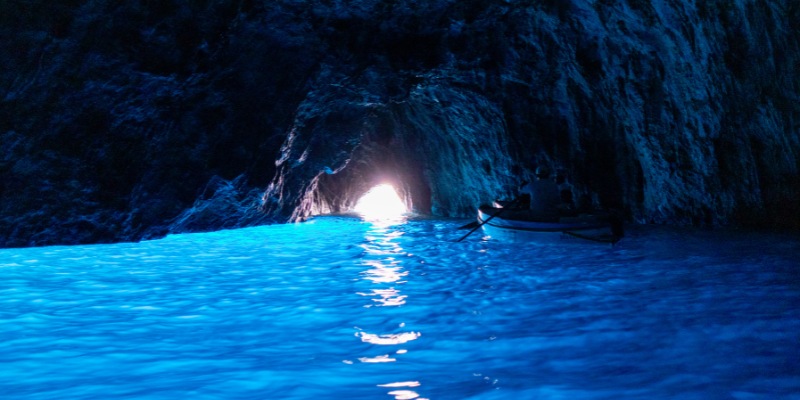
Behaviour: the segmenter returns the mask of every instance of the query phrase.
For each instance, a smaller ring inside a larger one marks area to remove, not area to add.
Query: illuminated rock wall
[[[515,186],[543,163],[561,172],[580,206],[623,209],[630,221],[678,224],[728,224],[800,227],[800,97],[799,3],[788,0],[691,1],[589,0],[514,2],[498,0],[468,1],[207,1],[119,2],[49,1],[4,2],[0,7],[0,91],[0,247],[133,240],[176,232],[251,225],[349,209],[372,184],[390,180],[415,210],[436,215],[471,217],[477,204],[514,194]]]
[[[360,122],[391,114],[390,134],[403,157],[408,140],[429,151],[418,162],[424,165],[411,179],[428,183],[434,214],[469,216],[476,204],[506,195],[515,183],[528,179],[536,165],[547,165],[565,175],[573,196],[584,207],[623,208],[632,221],[691,224],[744,223],[798,225],[798,207],[791,199],[798,197],[798,75],[792,67],[798,61],[796,28],[788,23],[799,7],[787,2],[704,2],[683,4],[664,2],[571,2],[542,2],[526,8],[486,2],[480,10],[466,6],[402,10],[393,14],[391,28],[399,31],[398,39],[410,36],[414,44],[385,42],[383,46],[350,31],[367,49],[379,53],[368,58],[368,75],[380,77],[368,82],[348,74],[340,79],[346,90],[365,97]],[[365,162],[357,153],[337,152],[338,160],[329,161],[331,155],[312,151],[310,167],[299,163],[281,170],[266,196],[286,192],[281,180],[297,175],[303,183],[334,179],[319,174],[315,161],[339,165],[352,158]],[[338,208],[336,200],[322,201],[314,186],[292,185],[301,188],[273,210],[291,209],[295,217],[308,215],[319,202]],[[327,198],[348,202],[365,187],[335,191]],[[402,95],[382,96],[388,89],[379,81],[388,77],[402,87]],[[346,140],[357,142],[379,126],[369,122]],[[349,15],[341,25],[356,26],[367,23],[359,15]],[[299,129],[297,135],[328,138],[317,125],[317,133]],[[414,25],[415,19],[440,21],[438,26]],[[304,149],[293,148],[288,157],[310,156]],[[511,165],[523,167],[522,177],[510,175]],[[314,110],[330,110],[324,99],[314,105]],[[335,113],[355,115],[359,106],[351,102],[350,113]],[[419,30],[404,32],[405,23]],[[301,126],[313,115],[295,122]]]
[[[510,160],[502,113],[498,107],[479,93],[437,84],[434,77],[433,82],[413,88],[399,101],[371,95],[372,84],[353,82],[325,88],[326,93],[313,92],[304,103],[279,157],[277,175],[265,194],[265,205],[269,213],[289,215],[294,219],[302,219],[315,214],[348,211],[365,192],[375,185],[386,182],[393,184],[414,210],[421,213],[443,216],[469,216],[475,212],[475,204],[485,203],[498,196],[508,195],[517,177],[510,175]]]

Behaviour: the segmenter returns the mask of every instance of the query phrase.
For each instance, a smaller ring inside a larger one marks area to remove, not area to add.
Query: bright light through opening
[[[388,184],[381,184],[370,189],[357,203],[353,210],[361,215],[365,220],[383,220],[396,219],[402,217],[407,211],[406,206],[397,194],[394,188]]]

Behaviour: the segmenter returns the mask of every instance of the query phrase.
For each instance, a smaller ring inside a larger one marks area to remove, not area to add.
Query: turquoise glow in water
[[[797,238],[777,235],[635,229],[620,245],[508,243],[482,239],[478,233],[461,243],[453,242],[463,234],[452,221],[414,221],[394,226],[380,226],[354,219],[327,217],[300,224],[176,236],[142,243],[0,250],[0,391],[6,399],[309,399],[313,398],[372,399],[733,399],[800,398],[800,271],[795,260],[800,246]]]

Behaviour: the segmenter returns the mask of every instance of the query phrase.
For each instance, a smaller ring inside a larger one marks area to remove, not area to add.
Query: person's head
[[[535,174],[537,178],[541,179],[545,179],[549,178],[550,174],[550,172],[548,168],[543,166],[540,166],[536,168]]]

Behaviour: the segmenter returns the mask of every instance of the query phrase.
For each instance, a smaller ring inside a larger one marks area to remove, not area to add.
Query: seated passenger
[[[525,184],[521,189],[522,198],[530,197],[529,207],[533,217],[549,218],[558,217],[559,211],[559,207],[561,204],[561,196],[557,185],[550,177],[550,171],[545,167],[538,167],[536,170],[536,181]]]

